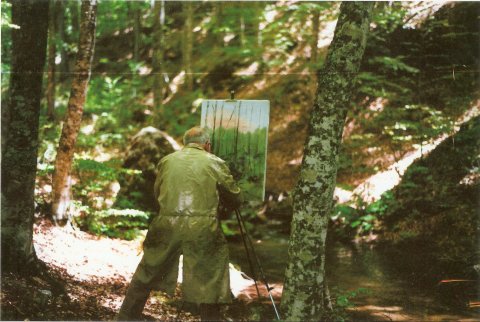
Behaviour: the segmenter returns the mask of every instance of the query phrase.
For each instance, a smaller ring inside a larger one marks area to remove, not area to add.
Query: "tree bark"
[[[193,88],[192,62],[193,36],[193,3],[190,1],[188,1],[183,4],[184,17],[185,21],[184,23],[183,48],[183,65],[185,73],[185,85],[188,90],[192,90]]]
[[[56,157],[52,191],[53,195],[52,202],[52,210],[54,218],[57,223],[64,223],[68,219],[67,214],[70,198],[70,174],[76,140],[79,132],[90,74],[95,40],[96,14],[97,5],[96,0],[82,0],[81,13],[80,31],[77,56],[67,112],[65,117]]]
[[[68,56],[64,46],[66,42],[65,31],[65,7],[63,1],[56,1],[56,29],[59,42],[61,44],[60,49],[59,47],[61,60],[59,65],[60,73],[61,78],[64,79],[68,77],[69,69],[69,65]]]
[[[328,221],[333,205],[333,194],[336,180],[338,151],[341,141],[341,136],[354,85],[364,51],[369,27],[369,14],[373,6],[373,2],[344,2],[341,6],[333,41],[330,46],[325,64],[320,72],[315,104],[311,116],[299,180],[294,191],[293,217],[289,247],[289,261],[285,275],[285,284],[282,298],[283,318],[287,320],[302,321],[321,320],[325,306],[325,243]]]
[[[134,61],[137,63],[139,62],[139,48],[141,33],[141,9],[138,3],[133,3],[134,19],[134,23],[133,30],[134,36],[133,57]]]
[[[132,57],[133,55],[133,60],[137,65],[140,61],[140,53],[141,31],[141,8],[139,3],[134,2],[129,4],[129,8],[133,11],[133,50]],[[139,77],[138,73],[138,69],[136,66],[134,70],[133,69],[134,74],[132,78],[133,81],[132,92],[133,97],[136,97],[137,93],[137,85]]]
[[[318,46],[320,23],[320,10],[317,8],[315,8],[312,17],[312,21],[313,33],[312,31],[313,36],[311,46],[311,62],[313,63],[317,63],[318,57],[318,50],[317,46]]]
[[[75,0],[73,1],[72,1],[70,6],[71,14],[72,33],[74,36],[78,35],[80,27],[80,23],[79,18],[80,14],[79,13],[79,0]]]
[[[223,47],[224,45],[224,36],[223,32],[219,30],[221,28],[223,21],[223,11],[224,6],[223,2],[215,2],[211,5],[213,5],[213,14],[212,12],[213,25],[215,29],[213,34],[214,42],[214,46],[218,46]]]
[[[155,2],[153,10],[154,19],[153,42],[153,64],[152,72],[154,76],[153,97],[154,95],[154,109],[157,121],[162,124],[165,124],[164,115],[164,110],[163,103],[165,86],[163,65],[164,47],[164,35],[165,15],[164,0],[160,0]]]
[[[262,31],[260,27],[260,25],[262,21],[261,16],[263,12],[263,6],[262,2],[257,2],[253,5],[255,6],[255,10],[254,25],[256,36],[256,47],[261,49],[263,41],[262,36]]]
[[[34,194],[37,160],[40,101],[42,94],[42,76],[46,58],[47,33],[48,29],[48,1],[16,0],[12,2],[12,23],[18,25],[21,29],[12,29],[12,59],[8,105],[5,107],[10,115],[4,148],[2,152],[1,173],[2,177],[1,194],[1,236],[2,270],[25,273],[36,259],[33,243],[33,222],[35,209]]]
[[[238,3],[239,9],[239,24],[240,28],[239,32],[240,44],[242,48],[244,48],[246,44],[246,38],[245,31],[246,27],[244,13],[245,15],[244,10],[245,12],[242,2],[240,2]]]
[[[55,58],[56,54],[55,33],[55,13],[56,5],[55,0],[49,0],[48,42],[48,61],[47,84],[47,90],[46,94],[47,104],[47,115],[50,120],[55,120]]]

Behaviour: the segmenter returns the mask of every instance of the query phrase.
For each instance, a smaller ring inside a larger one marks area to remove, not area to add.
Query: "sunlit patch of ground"
[[[74,231],[70,228],[54,226],[45,222],[35,227],[34,240],[38,257],[44,261],[53,265],[65,268],[67,273],[81,281],[87,281],[93,278],[117,278],[125,281],[130,279],[140,259],[140,241],[126,241],[95,236],[81,231]]]

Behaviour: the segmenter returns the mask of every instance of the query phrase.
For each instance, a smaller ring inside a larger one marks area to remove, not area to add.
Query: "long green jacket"
[[[241,202],[240,190],[223,160],[207,152],[197,144],[189,144],[181,150],[164,157],[157,166],[157,176],[154,188],[160,207],[159,215],[151,222],[144,244],[144,256],[135,274],[137,279],[153,288],[172,294],[176,286],[179,256],[183,253],[183,272],[182,293],[185,301],[196,303],[231,303],[228,261],[228,250],[225,238],[220,227],[217,212],[220,199],[232,207],[238,207]]]

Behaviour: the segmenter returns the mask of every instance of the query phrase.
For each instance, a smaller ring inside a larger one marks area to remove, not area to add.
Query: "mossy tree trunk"
[[[185,85],[188,90],[193,90],[192,60],[193,38],[193,4],[190,0],[183,3],[184,18],[185,20],[184,24],[183,37],[183,65],[185,73]]]
[[[75,144],[80,128],[90,74],[95,40],[96,18],[96,14],[97,4],[96,0],[83,0],[81,7],[81,17],[78,50],[67,111],[65,117],[56,157],[55,164],[55,170],[52,181],[53,181],[52,190],[53,195],[52,202],[52,211],[54,219],[57,223],[64,223],[68,218],[67,211],[70,201],[70,175],[73,159]]]
[[[33,246],[33,222],[35,209],[34,194],[37,160],[40,101],[42,94],[42,78],[46,57],[49,1],[22,0],[12,1],[12,23],[19,26],[19,29],[12,29],[12,57],[8,106],[4,106],[8,111],[10,118],[5,132],[6,136],[2,152],[1,172],[2,176],[1,195],[1,235],[2,269],[19,273],[27,272],[36,259],[35,252]]]
[[[164,43],[165,5],[164,0],[160,0],[155,2],[153,9],[153,16],[154,20],[153,27],[153,56],[152,71],[154,79],[153,89],[154,103],[154,109],[157,121],[161,124],[165,124],[163,103],[165,86],[163,65],[164,47]]]
[[[364,51],[369,27],[369,14],[373,6],[373,2],[344,2],[341,6],[333,41],[330,46],[325,64],[320,72],[315,104],[311,116],[299,180],[294,192],[293,217],[289,247],[289,262],[286,269],[284,290],[282,298],[283,318],[287,320],[301,321],[320,320],[324,312],[325,302],[325,243],[328,219],[332,209],[337,170],[337,158],[345,119],[354,85],[354,80],[358,72]]]

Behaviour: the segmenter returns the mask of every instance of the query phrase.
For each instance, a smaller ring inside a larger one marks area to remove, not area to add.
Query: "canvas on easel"
[[[204,100],[202,103],[201,126],[210,129],[211,133],[212,153],[226,161],[234,177],[239,184],[247,201],[263,201],[265,196],[266,162],[267,152],[269,117],[269,100]]]

